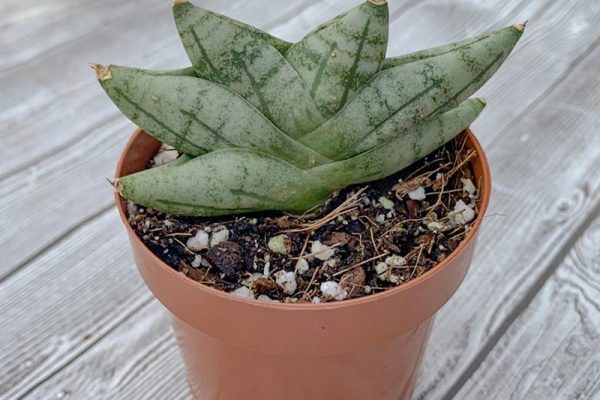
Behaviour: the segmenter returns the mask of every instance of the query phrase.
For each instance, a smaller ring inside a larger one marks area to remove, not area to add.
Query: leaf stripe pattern
[[[342,187],[352,184],[357,184],[383,178],[392,174],[411,164],[413,160],[421,158],[438,148],[456,136],[472,123],[485,107],[485,102],[480,99],[468,99],[455,108],[418,126],[410,135],[404,134],[352,158],[313,168],[307,172],[331,184],[335,184]]]
[[[356,74],[359,66],[359,62],[361,59],[365,42],[367,40],[371,18],[368,18],[366,22],[362,33],[360,39],[353,63],[349,71],[348,77],[347,77],[342,97],[339,104],[345,104],[349,94],[351,87],[359,87],[362,85],[356,83],[357,78]]]
[[[188,3],[179,3],[173,6],[174,17],[181,40],[198,77],[219,83],[237,93],[256,107],[284,132],[294,139],[314,129],[325,120],[317,108],[306,83],[278,50],[261,36],[242,27],[238,24],[222,18],[217,14]]]
[[[381,69],[386,69],[395,67],[409,63],[445,54],[462,49],[489,38],[490,34],[486,32],[486,34],[481,35],[451,44],[419,51],[404,55],[385,59],[382,63]]]
[[[485,39],[452,52],[383,70],[376,75],[335,115],[314,131],[302,137],[300,141],[333,160],[340,160],[348,158],[388,140],[399,133],[410,129],[428,116],[438,112],[443,112],[454,106],[475,92],[500,66],[520,37],[522,32],[514,27],[509,27],[494,32]],[[365,141],[360,147],[356,145]]]
[[[299,212],[309,209],[322,202],[333,189],[318,178],[283,161],[250,149],[226,149],[212,152],[195,158],[175,167],[164,166],[143,171],[120,178],[116,182],[117,188],[124,197],[133,199],[140,204],[153,204],[172,214],[197,215],[211,216],[261,210],[280,209],[292,212]]]
[[[187,154],[198,155],[206,152],[235,146],[260,149],[264,152],[278,157],[302,168],[309,168],[329,161],[318,153],[289,137],[275,126],[262,114],[244,99],[219,84],[193,77],[156,75],[137,69],[115,66],[110,66],[111,78],[101,81],[102,86],[113,101],[127,117],[151,135]]]
[[[329,117],[339,110],[345,103],[371,76],[377,72],[386,53],[388,32],[388,8],[387,3],[377,5],[368,0],[364,3],[340,15],[312,31],[287,51],[285,57],[311,87],[311,93],[319,109],[324,116]]]
[[[404,133],[407,129],[402,129],[397,120],[404,117],[398,114],[405,108],[401,107],[385,121],[380,124],[369,134],[358,142],[354,144],[355,152],[360,153],[366,151],[391,138],[392,136]],[[470,94],[464,95],[472,86],[472,82],[471,81],[446,101],[430,112],[421,114],[420,119],[425,120],[449,109],[455,106],[459,100],[465,98]],[[503,55],[500,52],[493,60],[474,77],[473,81],[477,82],[495,66]],[[436,86],[431,86],[409,102],[409,104],[431,91]],[[387,124],[393,127],[385,126]]]
[[[523,33],[524,25],[516,25],[451,44],[387,59],[388,11],[386,0],[368,0],[318,27],[294,45],[240,22],[178,0],[173,8],[176,25],[193,67],[173,70],[155,71],[113,66],[94,66],[101,86],[124,114],[151,135],[185,153],[169,164],[116,179],[116,189],[128,200],[172,214],[196,216],[212,216],[273,210],[300,213],[322,204],[331,193],[351,184],[360,184],[391,175],[431,152],[463,131],[483,110],[485,103],[482,99],[467,99],[499,68]]]
[[[200,146],[187,138],[185,134],[183,136],[169,127],[161,121],[154,115],[128,96],[121,90],[115,87],[114,91],[134,108],[134,116],[136,112],[141,112],[154,123],[175,137],[175,141],[174,143],[177,147],[182,149],[184,148],[188,149],[187,153],[197,155],[208,152],[208,150]]]

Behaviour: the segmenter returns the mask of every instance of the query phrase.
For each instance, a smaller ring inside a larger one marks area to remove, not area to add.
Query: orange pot
[[[468,131],[467,146],[478,154],[473,162],[477,182],[481,182],[481,197],[478,216],[470,232],[457,249],[436,267],[408,283],[375,295],[338,302],[315,304],[293,304],[267,303],[241,298],[207,287],[180,274],[156,257],[141,241],[128,223],[123,199],[117,195],[116,203],[129,235],[135,261],[144,280],[153,293],[172,312],[174,329],[187,369],[188,382],[196,399],[245,400],[373,400],[410,399],[419,367],[435,314],[457,290],[469,268],[478,230],[488,205],[491,189],[491,179],[485,155],[472,133]],[[142,170],[161,144],[138,129],[128,143],[120,159],[116,173],[118,177]]]

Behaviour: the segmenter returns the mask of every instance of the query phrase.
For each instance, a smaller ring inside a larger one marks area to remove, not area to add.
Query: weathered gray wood
[[[515,399],[539,400],[548,399],[600,399],[600,217],[598,217],[579,239],[555,272],[519,317],[513,323],[481,365],[456,395],[456,399],[484,399],[492,400]]]
[[[546,278],[546,271],[556,264],[581,233],[581,226],[600,211],[600,153],[600,135],[595,134],[600,118],[598,113],[600,77],[594,74],[600,67],[600,47],[596,47],[573,70],[569,77],[559,83],[524,116],[497,133],[498,138],[488,150],[494,181],[492,206],[482,232],[473,268],[458,293],[445,307],[436,322],[437,327],[432,334],[417,390],[417,399],[438,398],[448,393],[453,394],[478,365],[482,356],[499,338],[506,324],[517,316],[523,301],[539,288],[539,282]],[[483,133],[496,130],[496,126],[490,126],[484,114],[475,126],[475,132]]]
[[[120,150],[134,128],[115,108],[98,85],[86,62],[100,58],[108,61],[159,68],[174,66],[188,63],[177,37],[168,3],[137,5],[143,12],[123,18],[116,32],[105,32],[100,42],[86,36],[73,47],[59,48],[41,64],[33,62],[15,71],[0,75],[3,91],[1,102],[6,100],[7,108],[0,107],[0,126],[6,126],[0,149],[0,222],[5,229],[0,230],[0,246],[6,249],[6,257],[0,258],[0,279],[25,264],[40,251],[53,243],[70,230],[110,205],[111,197],[104,178],[112,176]],[[276,3],[260,16],[252,12],[256,23],[271,26],[284,23],[306,0]],[[220,8],[209,2],[205,6],[245,19],[236,12],[246,13],[260,8],[256,1],[243,3],[229,2]],[[24,76],[40,74],[45,77],[42,82],[23,80]],[[110,10],[104,10],[99,19],[110,20]],[[17,232],[29,240],[12,240]],[[57,210],[69,211],[60,214]],[[95,141],[97,147],[89,145]]]
[[[0,398],[16,398],[29,392],[28,398],[47,398],[71,392],[73,398],[189,398],[181,364],[163,312],[145,289],[131,263],[124,234],[114,211],[102,211],[111,205],[111,191],[101,178],[111,175],[119,151],[132,128],[103,97],[82,65],[89,61],[108,61],[153,67],[169,67],[186,62],[170,20],[168,2],[148,1],[138,17],[132,11],[137,2],[84,3],[60,1],[24,2],[6,1],[1,4],[0,36],[17,38],[30,53],[13,46],[0,49],[0,63],[6,62],[9,69],[1,70],[0,123],[2,134],[0,156],[0,243],[4,250],[0,263],[0,276],[26,264],[0,285]],[[512,369],[511,351],[502,353],[503,347],[514,349],[540,327],[517,318],[580,234],[590,215],[599,213],[600,180],[600,137],[596,134],[600,116],[598,30],[600,6],[592,0],[572,2],[532,1],[480,2],[466,1],[393,2],[391,55],[453,40],[529,17],[531,25],[513,57],[482,92],[491,102],[474,129],[488,149],[495,181],[493,206],[484,228],[473,268],[462,289],[439,314],[414,398],[427,399],[483,395],[485,389],[502,380],[501,370]],[[308,28],[356,2],[268,2],[257,0],[245,2],[201,2],[207,6],[221,4],[231,16],[272,28],[271,32],[295,40]],[[595,387],[582,385],[597,376],[597,364],[590,362],[584,375],[570,367],[560,372],[582,386],[584,395],[594,393]],[[540,301],[533,314],[530,307],[524,312],[540,321],[557,321],[558,315],[541,307],[552,299]],[[75,38],[67,34],[71,12],[90,24],[75,22]],[[112,7],[119,16],[110,28],[97,28],[110,20]],[[547,287],[564,280],[552,278],[538,297],[547,299]],[[531,346],[531,354],[546,352],[541,343]],[[503,340],[504,330],[513,323],[510,336]],[[513,387],[516,394],[526,393],[524,386]],[[96,26],[89,13],[104,23]],[[542,393],[534,385],[529,394]],[[25,12],[36,3],[36,12]],[[48,16],[54,21],[44,29]],[[547,369],[543,376],[557,376]],[[478,382],[468,380],[474,372]],[[515,370],[524,362],[515,360]]]
[[[0,337],[0,363],[2,370],[0,377],[0,394],[10,398],[26,393],[30,384],[42,381],[64,365],[76,358],[99,338],[117,326],[151,298],[135,271],[128,251],[126,234],[118,224],[118,217],[115,210],[110,210],[66,237],[60,244],[32,263],[30,267],[21,271],[2,284],[0,291],[0,314],[2,318],[2,333]]]
[[[32,28],[21,34],[10,29],[5,34],[11,44],[5,51],[7,63],[13,58],[19,59],[6,67],[0,64],[0,78],[3,94],[0,100],[0,126],[6,126],[0,156],[0,178],[61,150],[86,134],[90,128],[106,123],[107,119],[121,118],[97,84],[87,64],[97,62],[157,68],[167,68],[189,65],[173,23],[169,2],[154,0],[142,2],[116,2],[115,8],[103,2],[80,2],[80,6],[74,8],[72,2],[56,0],[24,20],[27,9],[14,9],[12,14],[4,15],[11,27],[26,24]],[[210,0],[202,3],[206,7],[269,29],[285,22],[306,4],[308,0],[275,3],[265,8],[260,0],[225,2]],[[46,25],[46,19],[57,13],[61,16],[55,24]],[[88,3],[96,5],[90,12]]]

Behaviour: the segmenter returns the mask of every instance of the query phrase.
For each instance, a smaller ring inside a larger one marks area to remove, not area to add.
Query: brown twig
[[[363,261],[353,265],[345,269],[332,274],[332,278],[354,269],[365,264],[375,260],[383,257],[389,254],[389,252],[385,252],[385,253],[375,256]]]

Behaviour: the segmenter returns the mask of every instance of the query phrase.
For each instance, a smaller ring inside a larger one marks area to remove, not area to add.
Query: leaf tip
[[[525,29],[528,22],[528,20],[527,20],[522,23],[516,24],[514,26],[519,32],[523,32]]]
[[[173,0],[173,7],[174,7],[178,5],[188,3],[188,0]]]
[[[96,73],[97,79],[100,81],[104,81],[108,80],[112,78],[112,74],[111,65],[93,64],[91,64],[92,69],[94,69]]]
[[[108,179],[110,178],[106,178],[106,179],[113,188],[115,191],[119,193],[119,195],[122,195],[122,183],[120,179],[121,178],[116,178],[113,180]]]
[[[387,0],[368,0],[368,2],[372,4],[377,6],[384,5],[387,3]]]
[[[479,97],[478,99],[484,106],[487,105],[487,99],[484,97]]]

